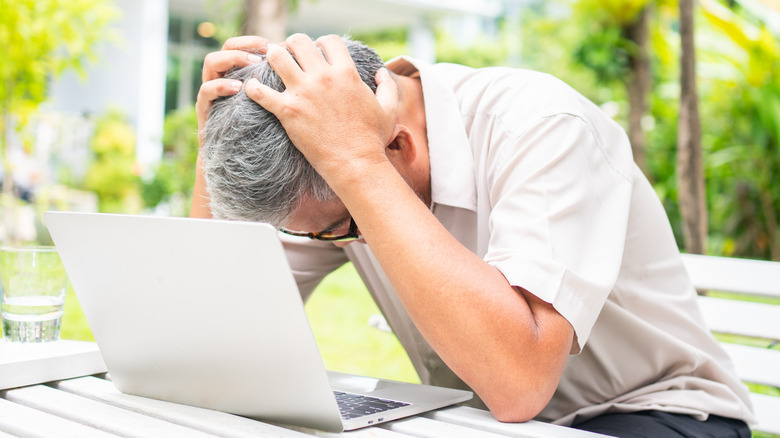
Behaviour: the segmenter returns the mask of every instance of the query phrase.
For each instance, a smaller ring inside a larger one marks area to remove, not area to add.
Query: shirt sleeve
[[[558,114],[541,118],[517,134],[505,129],[504,144],[489,164],[488,179],[491,208],[489,223],[490,238],[485,260],[502,272],[511,285],[523,288],[549,303],[572,324],[576,337],[571,353],[576,355],[583,348],[600,311],[616,281],[621,265],[631,199],[631,167],[633,163],[625,134],[619,126],[605,123],[596,130],[591,123],[576,115]]]
[[[280,237],[290,266],[303,299],[307,300],[313,291],[323,278],[348,261],[344,250],[328,242],[316,241],[305,237],[291,236],[280,232]]]

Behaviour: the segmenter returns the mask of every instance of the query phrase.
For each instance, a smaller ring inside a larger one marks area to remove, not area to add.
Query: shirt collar
[[[432,204],[443,204],[475,211],[477,206],[475,180],[474,159],[455,95],[445,78],[436,71],[436,67],[410,57],[403,56],[390,60],[387,64],[388,69],[399,75],[412,76],[418,72],[421,79],[426,117],[427,134],[430,163]]]

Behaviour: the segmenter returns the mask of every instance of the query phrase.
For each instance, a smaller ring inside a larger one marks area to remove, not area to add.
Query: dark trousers
[[[751,438],[751,432],[749,428],[743,421],[734,419],[710,415],[706,421],[699,421],[688,415],[675,414],[658,411],[642,411],[633,413],[624,413],[606,414],[574,424],[573,428],[585,430],[622,438]]]

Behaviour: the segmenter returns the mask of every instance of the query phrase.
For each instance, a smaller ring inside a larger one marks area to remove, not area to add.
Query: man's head
[[[336,196],[327,184],[293,145],[281,124],[275,116],[250,99],[245,93],[241,92],[233,96],[217,99],[212,107],[205,127],[203,151],[204,167],[212,214],[218,218],[268,222],[281,228],[304,200],[326,203],[336,200]],[[346,40],[346,45],[362,79],[372,90],[376,89],[375,76],[377,71],[384,66],[382,61],[372,49],[359,43]],[[279,77],[264,60],[255,64],[229,72],[225,78],[239,79],[244,82],[253,77],[277,91],[284,91],[284,85]]]

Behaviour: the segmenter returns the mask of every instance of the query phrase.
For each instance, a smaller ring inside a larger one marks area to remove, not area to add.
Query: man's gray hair
[[[290,140],[281,124],[275,116],[250,99],[243,90],[235,95],[217,99],[210,110],[209,117],[204,129],[203,162],[212,215],[216,218],[268,222],[280,228],[295,211],[300,201],[308,197],[325,202],[335,199],[335,193],[307,161]],[[376,90],[375,73],[385,65],[374,50],[362,44],[345,38],[347,48],[355,63],[361,78],[372,90]],[[263,59],[255,64],[228,72],[225,77],[245,82],[253,77],[262,83],[278,91],[284,91],[284,83]]]

